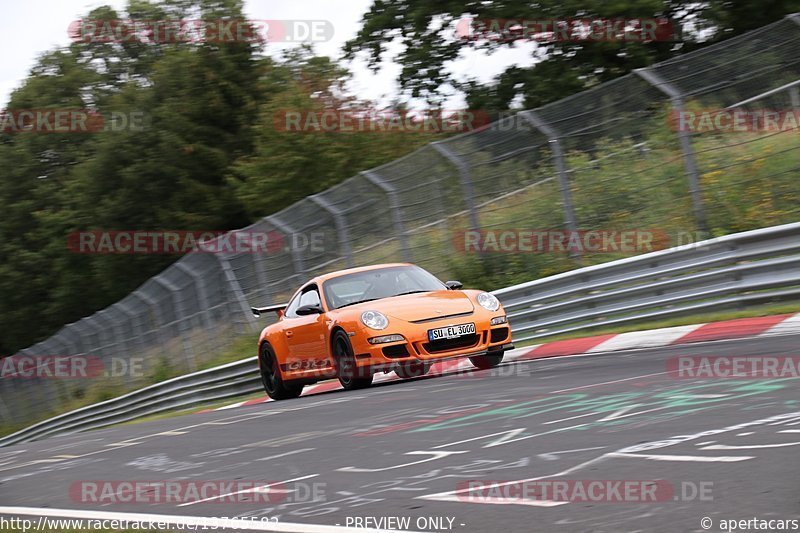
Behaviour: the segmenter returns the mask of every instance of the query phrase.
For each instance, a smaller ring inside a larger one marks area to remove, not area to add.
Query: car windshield
[[[433,275],[418,266],[404,266],[388,267],[339,276],[324,282],[323,287],[328,306],[333,309],[373,300],[406,294],[419,293],[446,289],[445,285]]]

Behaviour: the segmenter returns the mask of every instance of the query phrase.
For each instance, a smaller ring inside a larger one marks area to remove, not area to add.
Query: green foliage
[[[431,140],[432,136],[400,134],[300,134],[275,131],[273,113],[284,108],[318,109],[348,104],[371,105],[348,96],[343,85],[350,73],[326,57],[316,57],[310,49],[295,50],[276,60],[264,54],[261,44],[241,42],[210,43],[75,43],[43,55],[21,87],[12,94],[7,109],[51,108],[90,109],[101,114],[143,112],[145,129],[60,134],[0,133],[0,162],[5,170],[0,179],[0,319],[3,325],[0,355],[13,353],[51,335],[64,324],[77,320],[119,300],[178,258],[164,255],[79,255],[66,250],[69,233],[90,230],[183,230],[214,231],[240,228],[311,193],[319,191],[369,167],[394,159]],[[192,18],[243,18],[243,0],[130,0],[124,14],[107,7],[96,8],[83,18],[93,20]]]
[[[567,95],[706,44],[713,40],[727,38],[781,19],[784,15],[800,10],[799,0],[768,0],[762,3],[743,0],[713,0],[706,2],[659,0],[594,1],[578,0],[544,0],[533,3],[522,0],[487,2],[471,0],[432,2],[428,0],[375,0],[363,17],[361,30],[346,46],[347,56],[351,58],[363,53],[374,70],[379,70],[386,51],[395,49],[386,43],[399,40],[402,47],[397,59],[402,68],[399,77],[400,86],[416,97],[441,98],[443,88],[455,87],[465,90],[470,108],[499,111],[508,109],[515,97],[521,96],[527,109],[557,100]],[[509,67],[491,83],[481,84],[473,79],[464,81],[454,78],[446,68],[465,48],[492,52],[501,48],[515,46],[514,42],[500,42],[461,39],[454,35],[454,22],[467,17],[479,20],[558,20],[588,18],[642,18],[665,17],[674,21],[676,27],[686,26],[679,42],[638,43],[634,42],[540,42],[532,52],[536,64],[529,68]]]

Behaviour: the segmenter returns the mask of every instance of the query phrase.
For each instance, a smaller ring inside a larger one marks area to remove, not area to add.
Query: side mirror
[[[303,316],[317,314],[322,314],[323,311],[320,305],[306,305],[298,307],[295,311],[297,315]]]
[[[462,282],[450,280],[452,281],[447,281],[445,284],[449,290],[458,290],[462,288],[463,288],[463,284],[461,283]]]

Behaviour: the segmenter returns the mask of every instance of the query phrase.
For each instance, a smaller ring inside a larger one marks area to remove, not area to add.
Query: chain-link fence
[[[540,108],[504,118],[483,129],[431,144],[388,164],[363,172],[324,192],[305,199],[259,221],[245,230],[290,236],[306,236],[303,245],[290,244],[268,253],[190,253],[119,302],[64,328],[50,338],[6,359],[52,355],[93,357],[114,375],[100,379],[48,379],[46,375],[0,379],[0,416],[5,425],[26,423],[60,410],[101,386],[110,397],[156,378],[163,367],[173,372],[197,370],[244,334],[258,329],[248,307],[282,303],[301,282],[319,273],[357,265],[398,261],[416,262],[441,277],[478,275],[493,263],[508,284],[620,257],[614,252],[558,254],[506,254],[468,253],[456,242],[463,231],[518,227],[536,230],[653,229],[662,232],[670,245],[685,243],[686,236],[728,233],[799,220],[800,208],[800,136],[797,129],[771,129],[735,134],[693,131],[675,127],[676,116],[705,109],[782,110],[800,116],[800,16],[794,14],[772,25],[647,68]],[[323,246],[308,245],[308,235],[314,235]]]

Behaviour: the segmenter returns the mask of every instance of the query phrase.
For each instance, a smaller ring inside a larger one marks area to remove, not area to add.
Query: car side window
[[[319,293],[315,286],[313,286],[303,292],[299,300],[300,300],[299,306],[314,305],[321,306],[321,302],[320,298]]]
[[[295,318],[299,316],[296,312],[297,308],[306,305],[317,305],[321,306],[321,302],[318,290],[315,285],[311,285],[311,286],[303,288],[302,292],[290,302],[285,311],[285,316],[289,318]]]
[[[299,306],[299,303],[302,295],[299,294],[289,302],[286,309],[283,315],[289,318],[293,318],[297,317],[296,310]]]

